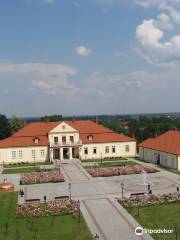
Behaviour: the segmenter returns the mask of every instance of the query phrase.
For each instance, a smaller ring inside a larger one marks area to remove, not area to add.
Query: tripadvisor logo
[[[135,230],[135,234],[139,236],[143,235],[143,233],[148,234],[171,234],[175,231],[172,229],[145,229],[147,228],[143,229],[142,227],[137,227]]]
[[[141,236],[139,235],[143,235],[143,231],[144,232],[142,227],[137,227],[135,230],[135,234]]]

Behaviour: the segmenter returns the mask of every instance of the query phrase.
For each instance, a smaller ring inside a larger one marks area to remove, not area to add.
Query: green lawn
[[[133,161],[127,160],[125,161],[121,161],[105,162],[99,162],[93,165],[89,166],[84,166],[85,170],[86,169],[93,167],[93,166],[98,168],[99,167],[115,167],[128,166],[139,165],[139,164]]]
[[[82,217],[80,223],[78,222],[78,218],[74,218],[69,215],[52,217],[36,218],[16,218],[15,213],[16,204],[17,198],[17,193],[0,193],[0,239],[3,240],[92,240],[92,237]],[[8,222],[8,229],[6,233],[6,228]]]
[[[127,158],[119,157],[115,158],[117,157],[113,157],[111,158],[103,158],[102,160],[100,159],[91,159],[81,160],[83,164],[83,162],[86,163],[91,162],[89,163],[94,162],[94,163],[97,162],[97,163],[102,161],[103,162],[112,161],[116,162],[117,161],[124,161],[129,160]]]
[[[141,207],[139,216],[137,216],[137,209],[131,208],[127,209],[130,214],[144,227],[150,229],[174,229],[177,223],[179,231],[178,236],[178,240],[180,240],[180,201],[179,203],[175,203],[166,205],[153,206],[147,207]],[[176,240],[175,235],[176,234],[155,234],[151,236],[156,240]]]
[[[111,162],[105,162],[99,163],[99,167],[110,167],[125,166],[138,165],[138,163],[131,161],[125,160],[127,161],[123,161]]]
[[[41,167],[36,166],[32,166],[32,167],[19,168],[9,169],[5,169],[3,170],[3,174],[9,174],[22,173],[31,172],[35,172],[41,169],[39,168]]]
[[[48,161],[44,162],[38,162],[38,161],[34,163],[22,162],[15,163],[7,164],[2,165],[6,168],[15,168],[18,167],[16,168],[21,167],[27,167],[41,165],[52,165],[53,163]]]

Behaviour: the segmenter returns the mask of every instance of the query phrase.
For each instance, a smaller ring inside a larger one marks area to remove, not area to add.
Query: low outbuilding
[[[147,162],[149,162],[164,166],[170,168],[175,169],[180,171],[180,131],[172,130],[169,131],[157,137],[148,139],[139,144],[139,154],[141,159]]]

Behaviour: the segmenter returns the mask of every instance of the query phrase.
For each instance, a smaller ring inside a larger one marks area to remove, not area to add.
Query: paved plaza
[[[61,171],[63,172],[66,181],[63,183],[55,183],[41,184],[22,186],[24,187],[18,185],[19,181],[19,175],[17,174],[6,175],[6,176],[1,175],[1,182],[5,176],[11,182],[15,183],[16,189],[17,191],[19,187],[24,188],[25,194],[27,199],[40,199],[42,202],[46,194],[47,201],[52,200],[56,197],[65,196],[69,196],[71,192],[72,199],[81,200],[81,210],[86,221],[91,231],[95,236],[96,232],[102,240],[117,240],[122,239],[126,240],[147,239],[153,239],[148,235],[144,235],[140,237],[136,236],[134,232],[135,228],[140,225],[126,212],[126,210],[117,203],[116,199],[122,196],[121,183],[124,182],[124,188],[123,195],[129,197],[131,193],[143,192],[147,192],[147,185],[144,185],[144,176],[141,174],[121,176],[92,178],[81,165],[79,161],[61,165]],[[159,172],[151,174],[147,174],[145,181],[150,184],[153,194],[174,192],[176,191],[176,187],[180,185],[180,176],[167,172]]]

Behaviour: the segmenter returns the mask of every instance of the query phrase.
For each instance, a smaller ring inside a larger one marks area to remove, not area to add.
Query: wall
[[[177,163],[180,161],[176,155],[167,153],[154,150],[146,148],[144,148],[140,147],[139,150],[140,159],[141,159],[147,162],[151,162],[156,164],[157,162],[157,156],[159,153],[160,159],[160,165],[171,168],[176,169],[180,168],[180,164]]]
[[[177,155],[178,163],[178,171],[180,171],[180,154],[178,157]]]
[[[50,147],[53,143],[54,145],[54,137],[58,137],[59,144],[60,143],[62,143],[62,136],[66,136],[66,141],[67,143],[70,142],[70,136],[74,136],[74,142],[78,142],[79,140],[79,135],[78,131],[74,129],[66,123],[65,122],[61,122],[63,123],[60,123],[57,127],[50,131],[48,137],[50,145]],[[66,128],[63,128],[64,127]]]
[[[31,163],[38,162],[43,162],[48,160],[49,159],[48,154],[48,147],[46,146],[37,146],[33,147],[26,147],[12,148],[0,149],[0,164],[5,163],[10,163],[27,162]],[[16,157],[14,160],[12,157],[12,151],[15,151],[16,153]],[[32,157],[32,150],[35,150],[36,155],[34,159],[34,157]],[[19,157],[19,151],[22,151],[22,157]],[[41,155],[41,150],[44,150],[44,156]]]
[[[80,156],[82,160],[89,159],[94,159],[110,157],[135,157],[136,155],[136,142],[113,142],[111,143],[100,143],[84,144],[81,148],[80,152]],[[125,145],[129,145],[129,152],[126,152],[125,149]],[[106,146],[109,146],[109,153],[106,153],[105,150]],[[115,146],[116,152],[114,153],[112,153],[112,146]],[[84,151],[85,148],[88,148],[88,155],[85,154]],[[93,152],[93,148],[96,148],[97,152],[95,155]]]

